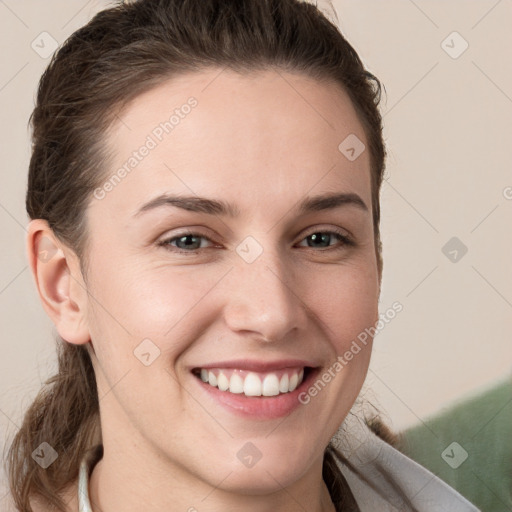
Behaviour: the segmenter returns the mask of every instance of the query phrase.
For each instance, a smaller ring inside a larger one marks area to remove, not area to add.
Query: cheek
[[[127,268],[116,266],[100,265],[94,277],[93,295],[96,300],[91,301],[96,319],[104,319],[107,325],[118,323],[116,327],[127,330],[135,337],[154,335],[168,332],[179,319],[185,317],[192,305],[195,298],[202,293],[204,285],[199,284],[192,272],[185,276],[168,269],[137,268],[137,264]]]
[[[190,267],[182,269],[172,268],[128,268],[99,266],[100,271],[95,274],[91,293],[89,322],[92,339],[97,341],[99,351],[98,356],[104,360],[106,365],[117,366],[116,373],[133,364],[134,353],[144,341],[149,348],[164,356],[160,360],[160,365],[165,361],[169,364],[185,350],[194,336],[198,337],[209,317],[204,305],[208,300],[203,301],[222,276],[196,272]],[[154,348],[147,340],[151,341],[158,349]]]
[[[378,318],[378,284],[375,270],[371,267],[347,267],[343,266],[332,270],[328,275],[312,277],[312,281],[306,286],[311,292],[307,303],[321,320],[327,334],[338,354],[344,352],[353,340],[367,328],[374,325]]]

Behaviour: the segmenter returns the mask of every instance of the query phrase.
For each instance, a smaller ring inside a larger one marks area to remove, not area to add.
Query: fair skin
[[[307,388],[325,372],[359,334],[377,321],[380,282],[375,251],[371,206],[370,159],[368,149],[351,162],[337,148],[350,133],[366,143],[366,137],[347,94],[336,85],[319,83],[302,75],[270,70],[247,76],[217,69],[181,76],[137,97],[121,114],[105,141],[115,152],[107,178],[117,170],[169,114],[193,95],[199,103],[127,176],[101,199],[92,198],[86,214],[90,234],[88,275],[83,278],[74,252],[61,243],[43,220],[30,221],[27,241],[30,261],[43,306],[67,343],[89,344],[98,385],[104,457],[93,469],[89,489],[93,512],[137,511],[160,512],[196,510],[203,512],[242,510],[249,512],[306,510],[312,512],[333,512],[334,507],[322,477],[323,451],[356,400],[366,375],[371,355],[371,341],[306,405],[300,405],[281,417],[260,417],[254,412],[244,414],[221,403],[191,370],[214,362],[240,360],[273,362],[290,358],[310,362],[317,372]],[[133,215],[146,202],[165,192],[232,202],[241,212],[237,217],[191,212],[169,205]],[[356,193],[367,209],[350,202],[336,208],[298,213],[297,206],[304,199],[328,193]],[[145,338],[161,351],[147,367],[133,352]],[[250,441],[262,456],[252,467],[246,467],[237,453]],[[48,262],[36,258],[43,237],[59,250]],[[311,235],[337,230],[354,240],[355,246],[343,242],[333,234],[324,234],[324,243]],[[238,246],[263,251],[250,263],[237,250]],[[258,405],[280,397],[237,396]],[[197,238],[180,239],[188,228]]]

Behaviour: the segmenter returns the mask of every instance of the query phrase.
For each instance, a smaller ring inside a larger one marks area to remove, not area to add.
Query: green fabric
[[[420,464],[430,470],[478,507],[485,512],[499,512],[512,511],[512,381],[507,380],[489,390],[462,402],[419,424],[400,433],[402,437],[401,451]],[[459,445],[452,445],[453,441]]]

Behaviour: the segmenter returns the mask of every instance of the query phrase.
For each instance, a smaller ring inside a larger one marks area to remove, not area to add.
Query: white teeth
[[[262,386],[262,394],[265,396],[274,396],[279,394],[279,380],[275,374],[269,374],[264,378]]]
[[[235,374],[233,374],[230,379],[229,391],[232,393],[237,393],[235,394],[243,393],[244,389],[244,383],[242,379],[239,375]]]
[[[262,384],[260,378],[254,373],[249,373],[246,377],[244,381],[243,391],[246,396],[261,396],[262,392]]]
[[[217,378],[214,373],[210,371],[208,374],[208,376],[209,384],[213,386],[217,386]]]
[[[217,379],[217,383],[218,387],[221,391],[224,391],[228,389],[230,385],[230,383],[226,376],[221,372],[219,375]]]
[[[264,396],[269,397],[294,391],[303,381],[304,373],[304,367],[299,370],[290,370],[283,373],[280,379],[276,373],[269,373],[264,375],[253,372],[242,372],[241,375],[239,370],[223,370],[217,369],[213,371],[205,369],[200,369],[200,377],[203,382],[208,383],[222,391],[226,391],[237,394],[243,393],[247,396]]]
[[[289,379],[288,374],[284,374],[281,379],[280,382],[279,387],[279,391],[282,393],[288,392],[289,390]]]
[[[298,384],[298,377],[297,373],[295,373],[291,376],[289,384],[289,390],[291,391],[295,390]]]

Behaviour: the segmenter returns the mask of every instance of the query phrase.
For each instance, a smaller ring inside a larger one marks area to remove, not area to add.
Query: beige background
[[[510,267],[512,252],[512,134],[511,1],[334,0],[341,29],[368,67],[387,87],[382,106],[388,152],[387,177],[382,190],[382,229],[384,248],[384,270],[381,313],[398,300],[405,309],[377,336],[366,386],[366,397],[381,410],[392,427],[400,429],[419,423],[437,411],[511,376],[512,274]],[[55,369],[54,329],[39,301],[25,255],[25,228],[28,222],[24,204],[30,145],[27,125],[38,80],[48,61],[33,50],[30,44],[46,31],[60,43],[110,2],[95,0],[4,0],[0,2],[1,46],[0,91],[2,158],[0,197],[0,223],[3,241],[0,272],[0,303],[3,351],[0,360],[0,437],[11,436],[41,384]],[[441,250],[454,235],[469,248],[455,264]],[[463,48],[464,40],[470,45],[458,58],[450,57]],[[449,36],[455,30],[462,36]]]

